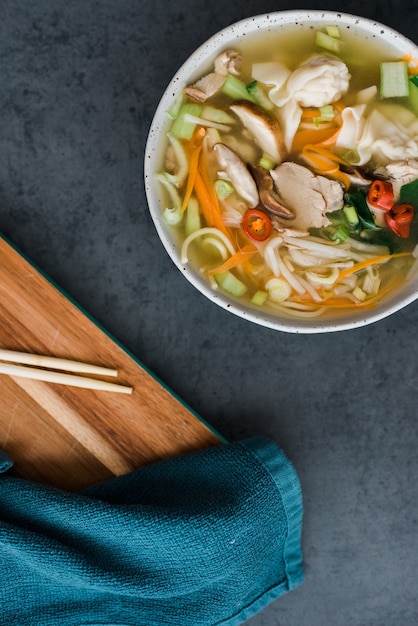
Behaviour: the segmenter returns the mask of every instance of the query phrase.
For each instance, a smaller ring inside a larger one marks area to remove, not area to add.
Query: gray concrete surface
[[[189,53],[217,30],[248,15],[294,7],[293,1],[114,0],[1,0],[0,13],[0,230],[215,428],[230,440],[262,434],[278,442],[295,464],[302,483],[305,508],[303,543],[306,579],[302,587],[278,600],[248,622],[251,626],[414,626],[418,623],[417,576],[418,564],[418,477],[417,366],[418,304],[414,304],[391,318],[361,329],[331,335],[293,336],[255,326],[209,303],[184,280],[161,246],[147,210],[142,175],[144,146],[152,116],[165,86]],[[305,2],[299,7],[343,10],[382,21],[418,41],[418,4],[392,0],[332,2]]]

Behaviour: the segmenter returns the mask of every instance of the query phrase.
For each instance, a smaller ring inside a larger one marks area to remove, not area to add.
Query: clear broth
[[[259,32],[241,36],[234,44],[225,48],[237,50],[242,56],[243,61],[240,72],[240,79],[244,82],[251,82],[251,67],[253,63],[276,61],[283,63],[291,70],[295,69],[299,64],[313,54],[328,53],[315,45],[315,32],[320,25],[314,23],[309,25],[300,23],[293,26],[263,29]],[[339,27],[343,44],[342,51],[337,56],[345,62],[351,75],[350,90],[341,98],[345,104],[350,104],[351,93],[375,85],[379,85],[381,62],[396,60],[400,55],[396,48],[359,28],[336,24]],[[396,276],[396,285],[392,292],[399,290],[399,274],[406,274],[413,260],[412,258],[406,262],[401,259],[397,259],[382,267],[382,283],[390,283]],[[190,253],[189,261],[199,274],[199,267],[208,261],[207,256],[197,249],[193,248]],[[278,311],[275,305],[266,303],[261,309],[269,313],[293,317],[292,312]],[[207,104],[224,107],[228,99],[220,93],[209,100]],[[340,317],[345,314],[352,315],[353,311],[340,309],[327,312],[323,317]],[[185,237],[182,227],[174,228],[179,247]],[[256,308],[251,303],[252,290],[238,300],[245,303],[251,308]],[[203,71],[190,81],[190,85],[207,72]],[[400,246],[411,245],[400,240]],[[211,65],[206,71],[210,71]]]

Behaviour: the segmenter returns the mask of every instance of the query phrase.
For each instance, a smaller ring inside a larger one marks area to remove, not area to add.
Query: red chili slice
[[[262,211],[257,209],[248,209],[244,214],[242,224],[244,231],[248,237],[258,242],[265,241],[270,236],[272,229],[272,223],[268,215]]]
[[[369,204],[373,207],[388,211],[392,208],[394,201],[394,194],[392,185],[390,182],[381,180],[374,180],[369,189],[367,199]]]
[[[401,204],[395,205],[385,214],[385,219],[388,226],[395,234],[403,238],[408,238],[410,234],[410,227],[414,217],[414,209],[412,205],[406,204]]]

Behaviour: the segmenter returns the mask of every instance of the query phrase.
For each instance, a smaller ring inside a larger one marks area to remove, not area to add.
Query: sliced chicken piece
[[[229,73],[235,75],[239,75],[239,71],[241,66],[242,60],[242,56],[236,51],[232,50],[228,50],[221,54],[215,59],[214,66],[214,71],[219,74],[226,76]]]
[[[214,62],[214,68],[212,72],[200,78],[197,82],[190,86],[187,86],[184,90],[184,94],[199,102],[204,102],[219,91],[222,87],[229,73],[238,75],[242,60],[241,56],[237,51],[230,50],[224,52],[217,57]]]
[[[225,76],[213,72],[201,78],[193,85],[189,86],[184,89],[184,94],[199,102],[204,102],[220,90],[225,82]]]
[[[217,158],[220,167],[226,174],[238,195],[246,202],[250,208],[256,207],[259,202],[259,197],[257,187],[254,180],[245,164],[235,152],[222,143],[217,143],[213,149]]]
[[[318,228],[328,225],[330,222],[326,214],[342,208],[343,204],[343,186],[338,182],[319,175],[314,175],[308,168],[292,162],[285,162],[280,165],[270,172],[276,191],[283,204],[295,213],[295,218],[292,224],[292,228],[306,230],[313,227]]]
[[[312,174],[311,185],[311,189],[320,193],[324,200],[326,212],[330,212],[338,210],[342,208],[344,191],[342,186],[339,182],[330,179],[324,176]]]
[[[265,154],[269,156],[276,164],[281,163],[286,154],[286,150],[282,131],[278,120],[267,112],[260,106],[252,102],[243,100],[232,104],[230,108],[240,119],[242,123]]]

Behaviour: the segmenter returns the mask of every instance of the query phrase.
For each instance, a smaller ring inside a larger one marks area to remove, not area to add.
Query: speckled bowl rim
[[[396,49],[400,55],[411,52],[418,57],[418,46],[400,33],[381,23],[359,16],[341,12],[313,10],[291,10],[274,12],[245,18],[228,26],[215,34],[193,52],[176,73],[165,90],[153,117],[146,143],[144,165],[144,179],[146,195],[151,216],[160,239],[170,258],[189,282],[209,300],[228,311],[242,318],[265,327],[285,332],[305,334],[334,332],[359,328],[386,318],[415,301],[418,297],[418,279],[405,283],[401,290],[369,311],[360,311],[331,319],[326,319],[321,317],[304,319],[283,317],[278,314],[270,314],[234,300],[218,290],[213,290],[197,270],[190,266],[182,264],[178,246],[169,227],[164,223],[155,180],[155,176],[161,157],[161,138],[167,130],[169,122],[167,111],[183,87],[209,69],[213,59],[219,51],[236,44],[236,38],[258,31],[285,28],[289,25],[306,24],[313,25],[317,24],[336,23],[342,26],[360,28],[365,35],[375,38],[384,35],[386,43]]]

